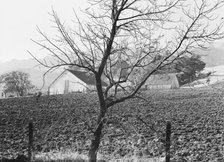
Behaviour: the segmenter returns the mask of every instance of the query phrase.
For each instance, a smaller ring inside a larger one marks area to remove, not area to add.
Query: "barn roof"
[[[177,77],[175,73],[169,73],[167,74],[159,74],[151,75],[147,80],[145,84],[148,85],[172,85],[176,84],[174,85],[179,86],[179,83]]]
[[[86,72],[82,71],[72,70],[67,70],[74,75],[85,83],[89,85],[95,85],[95,78],[93,74],[91,73]],[[103,81],[101,81],[102,85],[103,86],[107,86],[107,84]]]
[[[65,70],[51,83],[48,88],[55,84],[62,76],[66,74],[67,71],[74,75],[75,76],[88,85],[95,85],[95,78],[93,74],[87,72],[75,70],[71,70],[67,69]],[[101,81],[102,85],[103,86],[107,86],[107,84],[103,81]]]
[[[128,74],[128,70],[130,66],[126,61],[122,60],[118,62],[113,68],[114,68],[113,71],[114,75],[118,75],[118,77],[122,77],[123,78],[127,76]],[[122,68],[122,72],[121,70]]]

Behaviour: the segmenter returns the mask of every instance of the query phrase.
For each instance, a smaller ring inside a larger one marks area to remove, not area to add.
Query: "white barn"
[[[48,93],[51,94],[66,94],[74,92],[85,92],[92,91],[96,90],[95,83],[95,78],[93,74],[87,72],[74,70],[65,70],[52,82],[48,88]],[[102,81],[103,88],[104,87],[108,85],[106,83]]]
[[[145,84],[145,88],[148,89],[175,89],[180,88],[179,82],[177,76],[177,74],[173,73],[169,73],[167,74],[159,74],[151,75],[147,80]]]

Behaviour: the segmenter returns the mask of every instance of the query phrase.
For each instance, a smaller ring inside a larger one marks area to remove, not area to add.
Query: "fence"
[[[166,124],[166,147],[165,149],[166,153],[165,162],[170,162],[170,154],[171,138],[171,123],[169,120]],[[32,156],[33,142],[33,125],[32,120],[30,120],[29,125],[29,132],[28,147],[28,162],[31,162],[32,160],[32,158],[33,154]]]
[[[31,162],[32,160],[32,156],[33,142],[33,124],[32,119],[29,123],[29,127],[27,128],[29,128],[29,132],[28,137],[29,137],[28,142],[28,162]]]
[[[33,142],[34,142],[33,138],[34,130],[33,121],[31,120],[29,121],[28,130],[29,128],[28,135],[28,158],[27,160],[25,156],[20,156],[16,159],[14,160],[21,161],[25,161],[32,162],[34,158],[33,149]],[[166,153],[165,162],[170,162],[170,154],[171,138],[171,123],[169,120],[166,124],[166,143],[165,147],[166,147],[165,149]],[[10,162],[12,161],[9,160],[5,160],[5,162],[11,161]]]

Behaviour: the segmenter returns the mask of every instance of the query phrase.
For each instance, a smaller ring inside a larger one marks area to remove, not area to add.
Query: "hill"
[[[205,87],[212,86],[213,88],[216,84],[219,87],[224,84],[224,65],[219,65],[221,66],[207,67],[201,72],[205,74],[206,74],[210,72],[211,72],[211,75],[208,77],[201,79],[195,81],[189,84],[188,84],[185,85],[181,87],[184,88],[195,87],[193,88]]]
[[[211,67],[215,66],[224,65],[224,47],[213,47],[208,51],[201,51],[197,52],[200,53],[198,54],[202,56],[202,60],[206,63],[206,67]]]
[[[44,90],[46,90],[50,83],[60,74],[61,70],[55,71],[47,74],[44,80],[43,76],[44,74],[47,70],[47,68],[39,66],[37,62],[38,61],[36,61],[32,59],[28,59],[26,60],[14,60],[3,63],[0,63],[0,75],[2,74],[16,70],[24,72],[30,74],[30,79],[32,83],[33,84],[39,89],[43,87],[43,89]],[[45,85],[43,86],[43,84],[45,81]]]
[[[3,63],[0,62],[0,75],[14,70],[19,70],[30,74],[31,81],[36,87],[41,88],[43,84],[43,75],[47,70],[47,68],[45,68],[39,65],[37,61],[33,59],[19,60],[14,60],[16,59]],[[197,53],[202,56],[202,60],[206,63],[206,68],[210,68],[210,70],[212,70],[211,68],[214,67],[213,70],[217,68],[218,68],[219,65],[221,69],[217,71],[224,69],[224,65],[223,67],[220,66],[224,64],[224,47],[221,46],[217,47],[213,46],[209,51],[198,51]],[[46,89],[51,82],[60,74],[62,70],[57,70],[55,71],[47,74],[45,78],[45,84],[44,89]]]

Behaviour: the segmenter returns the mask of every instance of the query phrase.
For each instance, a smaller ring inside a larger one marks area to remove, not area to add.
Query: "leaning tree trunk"
[[[105,107],[101,107],[101,109],[97,122],[97,127],[93,135],[93,139],[92,137],[89,153],[89,162],[96,162],[97,160],[97,153],[100,143],[101,138],[102,136],[102,132],[105,121],[104,116],[105,118],[106,110],[106,105]]]
[[[103,126],[103,122],[101,122],[98,126],[95,132],[94,131],[94,136],[91,142],[89,153],[89,162],[96,162],[97,160],[97,153],[99,146],[102,132]]]
[[[91,141],[89,153],[89,162],[96,162],[97,160],[97,153],[100,143],[100,139],[101,141],[103,127],[105,122],[105,118],[104,118],[106,114],[107,110],[107,105],[105,101],[103,93],[101,84],[101,80],[100,77],[97,77],[96,80],[97,85],[96,86],[98,94],[99,101],[100,105],[100,112],[98,117],[96,130],[94,132],[93,137]]]

